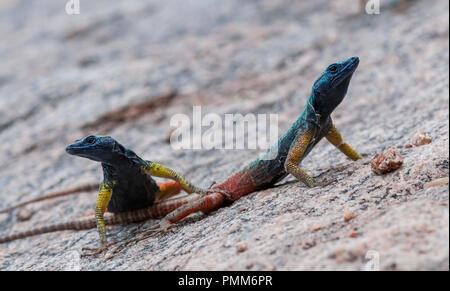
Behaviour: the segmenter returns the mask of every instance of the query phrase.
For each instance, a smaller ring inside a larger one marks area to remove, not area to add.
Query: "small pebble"
[[[105,260],[107,260],[111,258],[112,258],[113,254],[112,252],[107,252],[104,257]]]
[[[390,147],[390,148],[377,155],[372,159],[371,163],[371,167],[374,172],[379,175],[394,171],[400,167],[403,163],[403,159],[398,151],[395,147]]]
[[[19,221],[25,221],[29,220],[32,216],[33,215],[33,211],[31,209],[27,208],[22,208],[17,212],[16,216]]]
[[[423,132],[418,132],[412,139],[412,144],[416,146],[422,146],[431,143],[432,139],[432,138],[427,135],[427,133]]]
[[[346,211],[348,212],[345,212],[344,217],[344,221],[348,222],[348,221],[352,220],[355,216],[356,215],[352,212],[350,211]]]
[[[318,224],[316,224],[311,227],[311,231],[315,232],[316,231],[320,230],[322,227],[322,225]]]
[[[302,246],[302,247],[304,250],[309,249],[315,246],[316,244],[315,240],[308,240],[304,242]]]
[[[357,233],[356,231],[352,231],[349,233],[349,237],[354,238],[356,238],[358,234]]]
[[[237,253],[241,253],[247,250],[247,246],[245,244],[241,244],[237,246]]]

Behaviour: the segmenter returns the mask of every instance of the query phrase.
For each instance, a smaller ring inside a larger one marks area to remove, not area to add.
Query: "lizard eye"
[[[85,140],[87,143],[92,144],[94,143],[96,139],[95,136],[88,136]]]
[[[336,73],[337,71],[337,65],[333,64],[328,67],[328,71],[332,73]]]

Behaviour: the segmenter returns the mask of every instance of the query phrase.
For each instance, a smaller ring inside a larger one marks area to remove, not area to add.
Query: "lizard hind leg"
[[[162,229],[166,229],[173,223],[175,223],[194,212],[199,211],[206,212],[213,209],[217,208],[223,204],[224,200],[224,193],[213,193],[205,196],[199,199],[186,204],[176,209],[165,216],[162,220],[160,224]]]

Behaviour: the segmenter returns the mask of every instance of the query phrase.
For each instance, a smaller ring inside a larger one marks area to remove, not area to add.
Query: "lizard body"
[[[320,140],[324,137],[352,160],[356,160],[361,158],[348,144],[344,142],[339,132],[333,124],[330,115],[345,97],[351,78],[359,63],[359,57],[352,57],[345,61],[330,65],[315,82],[304,110],[288,131],[270,148],[266,152],[263,156],[253,161],[215,188],[229,192],[228,196],[221,193],[213,193],[205,196],[200,199],[184,205],[167,215],[161,222],[161,226],[165,228],[195,211],[201,211],[205,212],[219,207],[226,201],[232,202],[249,193],[272,186],[290,174],[310,187],[326,185],[331,181],[317,181],[298,166]]]

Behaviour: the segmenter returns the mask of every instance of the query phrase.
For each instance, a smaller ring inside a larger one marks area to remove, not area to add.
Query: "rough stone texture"
[[[81,15],[66,16],[64,1],[0,1],[0,161],[0,206],[5,207],[49,192],[101,180],[99,164],[64,154],[65,145],[89,133],[109,134],[144,157],[167,164],[202,186],[208,186],[212,180],[221,181],[257,155],[255,150],[173,150],[167,142],[170,117],[177,113],[191,114],[193,105],[201,105],[204,113],[278,113],[280,134],[290,126],[302,109],[313,82],[328,64],[357,54],[362,59],[346,99],[332,116],[347,141],[365,156],[362,161],[352,162],[326,142],[321,142],[303,163],[303,168],[315,176],[326,173],[339,181],[327,187],[310,189],[288,177],[281,186],[252,194],[207,215],[196,213],[179,224],[173,232],[157,235],[134,245],[106,260],[102,256],[80,259],[81,247],[97,245],[97,231],[65,232],[44,235],[0,245],[0,270],[59,270],[72,269],[95,270],[212,270],[366,270],[369,257],[378,256],[381,270],[449,270],[449,184],[424,189],[424,184],[449,175],[449,1],[382,1],[381,15],[363,15],[347,1],[266,1],[214,1],[208,0],[162,1],[81,1]],[[82,216],[93,209],[96,193],[88,193],[31,205],[33,215],[28,221],[18,221],[14,212],[0,215],[0,232],[20,231],[39,225]],[[370,170],[370,158],[392,146],[397,147],[404,159],[402,167],[393,173],[379,176]],[[156,221],[109,228],[110,240],[131,238],[136,230],[155,225]],[[405,147],[417,133],[424,131],[432,138],[432,143],[419,147]],[[136,104],[146,105],[146,110],[131,114],[126,110]],[[123,112],[122,118],[107,120],[107,112]],[[177,92],[169,101],[167,92]]]

